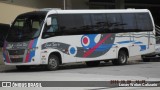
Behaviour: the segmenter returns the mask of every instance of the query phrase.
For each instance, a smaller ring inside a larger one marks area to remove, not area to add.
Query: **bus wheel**
[[[118,55],[118,59],[112,60],[112,63],[115,65],[123,65],[127,63],[128,58],[127,54],[124,50],[120,50]]]
[[[48,61],[47,70],[48,70],[52,71],[58,69],[59,65],[59,58],[58,57],[54,55],[50,55]]]
[[[30,66],[16,66],[16,68],[20,71],[26,71],[30,69]]]
[[[98,66],[100,63],[100,61],[89,61],[85,63],[87,64],[86,65],[90,67]]]

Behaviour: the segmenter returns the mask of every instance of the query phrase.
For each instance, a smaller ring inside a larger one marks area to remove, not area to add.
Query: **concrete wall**
[[[20,5],[29,7],[40,8],[62,8],[63,10],[64,6],[64,2],[63,4],[64,0],[13,0],[12,4]],[[65,0],[66,4],[66,9],[84,9],[88,8],[88,7],[86,3],[87,2],[90,0]]]
[[[0,23],[10,24],[16,17],[18,14],[30,11],[36,10],[36,8],[32,8],[28,7],[20,6],[9,4],[4,3],[0,3]]]
[[[28,7],[37,8],[62,8],[63,10],[64,6],[64,0],[6,0],[8,1],[3,1],[3,2],[12,4],[24,6]],[[86,3],[90,1],[88,0],[65,0],[66,4],[66,8],[69,9],[87,9],[89,8],[87,4]]]
[[[13,0],[7,0],[7,1],[0,2],[0,23],[10,24],[18,14],[26,12],[31,11],[42,8],[62,8],[63,10],[64,6],[63,0],[14,0],[12,1],[14,2],[10,2]],[[89,7],[86,3],[90,0],[66,0],[66,9],[88,9]]]
[[[17,5],[29,7],[34,8],[62,8],[63,6],[63,0],[14,0],[10,1],[12,0],[8,0],[4,2],[7,3],[8,3]]]
[[[74,9],[88,9],[89,7],[87,4],[88,1],[89,3],[89,0],[71,0],[73,10]]]

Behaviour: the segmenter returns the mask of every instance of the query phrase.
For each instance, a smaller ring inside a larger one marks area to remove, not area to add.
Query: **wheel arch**
[[[58,57],[59,59],[59,64],[62,64],[62,56],[59,52],[55,51],[53,53],[52,51],[49,55],[49,57],[52,55],[54,55]]]
[[[128,48],[124,47],[123,47],[121,48],[120,48],[117,55],[119,55],[119,53],[122,49],[123,50],[127,53],[128,58],[129,56],[129,52]]]

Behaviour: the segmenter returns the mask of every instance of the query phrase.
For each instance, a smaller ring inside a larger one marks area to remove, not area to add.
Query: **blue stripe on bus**
[[[140,45],[140,49],[141,47],[140,51],[142,51],[146,50],[146,45]]]
[[[117,42],[118,44],[122,44],[134,42],[135,41],[120,41],[122,42]]]
[[[142,42],[134,42],[134,44],[142,44]]]
[[[34,50],[30,52],[29,62],[31,62],[31,60],[35,55],[35,50]],[[37,43],[38,39],[35,39],[33,43],[32,48],[36,48]]]

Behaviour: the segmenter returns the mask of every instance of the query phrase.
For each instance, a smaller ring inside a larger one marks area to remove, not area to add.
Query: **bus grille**
[[[8,50],[10,56],[11,55],[24,55],[25,49],[22,49],[18,50]]]
[[[11,62],[14,63],[16,63],[23,62],[23,58],[14,58],[16,59],[12,58],[11,57]]]

